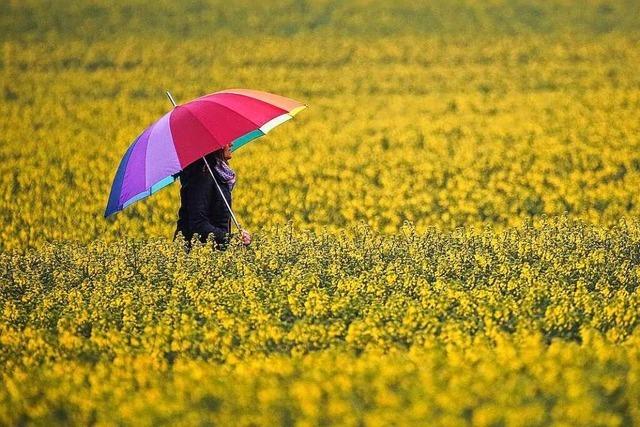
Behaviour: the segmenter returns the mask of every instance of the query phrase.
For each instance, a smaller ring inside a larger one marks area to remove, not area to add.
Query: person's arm
[[[201,236],[201,241],[206,241],[208,235],[212,233],[217,244],[227,244],[229,239],[227,231],[223,228],[212,225],[209,220],[209,213],[211,208],[212,192],[216,190],[210,181],[211,178],[205,174],[198,171],[194,175],[187,196],[187,201],[189,212],[189,227],[192,232],[197,233]]]

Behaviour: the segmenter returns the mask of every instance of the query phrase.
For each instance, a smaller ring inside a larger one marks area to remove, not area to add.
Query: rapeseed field
[[[633,1],[478,1],[386,2],[382,0],[251,2],[140,0],[126,2],[29,0],[0,3],[0,425],[482,425],[640,425],[640,203],[637,195],[640,184],[640,3]],[[185,254],[180,241],[172,242],[179,203],[179,182],[105,220],[102,216],[117,165],[133,138],[170,108],[163,90],[170,90],[179,102],[230,87],[259,89],[301,100],[310,106],[293,121],[235,152],[231,163],[238,176],[233,209],[255,239],[249,248],[234,244],[222,253],[206,243]]]

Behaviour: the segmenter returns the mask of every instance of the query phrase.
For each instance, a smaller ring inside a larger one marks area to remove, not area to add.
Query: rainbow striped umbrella
[[[107,217],[144,198],[149,196],[175,181],[179,172],[194,161],[231,143],[233,152],[253,139],[264,135],[280,124],[290,119],[307,106],[297,101],[265,92],[243,89],[230,89],[203,96],[185,104],[176,105],[168,92],[167,93],[174,105],[174,109],[165,115],[142,132],[129,147],[121,161],[114,179],[104,216]],[[233,220],[239,226],[232,213]]]

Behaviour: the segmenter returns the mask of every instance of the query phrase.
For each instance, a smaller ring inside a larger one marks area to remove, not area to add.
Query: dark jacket
[[[174,240],[180,231],[188,243],[194,234],[198,234],[201,242],[206,242],[210,234],[222,250],[229,242],[231,235],[231,217],[229,211],[223,201],[210,173],[203,160],[200,159],[185,168],[180,174],[181,190],[180,189],[181,205],[178,214],[177,228],[174,234]],[[223,182],[214,167],[215,160],[207,157],[209,165],[230,207],[232,201],[231,192],[227,184]]]

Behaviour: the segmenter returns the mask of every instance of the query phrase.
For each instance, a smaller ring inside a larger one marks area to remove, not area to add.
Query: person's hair
[[[218,162],[216,161],[224,160],[224,147],[213,152],[208,154],[205,156],[206,160],[210,163],[211,166],[212,162],[214,164]]]
[[[178,177],[183,176],[191,171],[202,170],[202,172],[206,172],[206,167],[204,162],[202,158],[200,158],[195,161],[186,167],[180,172],[174,175],[174,176]],[[204,156],[212,169],[219,160],[224,160],[224,148],[215,151],[208,154]]]

